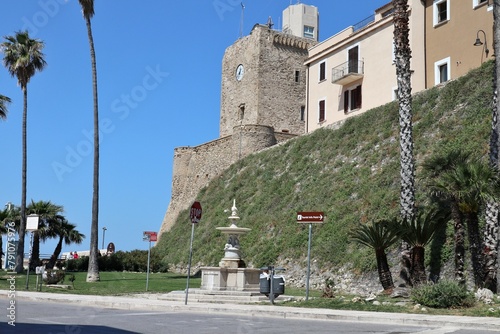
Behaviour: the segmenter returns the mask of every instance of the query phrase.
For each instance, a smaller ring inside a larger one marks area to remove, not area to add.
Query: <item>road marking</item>
[[[460,328],[450,327],[440,327],[442,328],[437,328],[423,331],[417,332],[415,333],[422,334],[441,334],[452,333],[456,332],[460,330]]]

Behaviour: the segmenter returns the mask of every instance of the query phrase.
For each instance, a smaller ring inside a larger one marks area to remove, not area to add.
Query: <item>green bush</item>
[[[147,272],[147,265],[148,251],[144,250],[134,250],[125,252],[119,251],[109,256],[102,256],[98,257],[99,271],[120,271],[143,272]],[[67,260],[65,266],[67,271],[87,271],[88,269],[89,258],[85,256],[77,259]],[[159,254],[151,251],[150,264],[150,272],[168,272],[168,265],[162,261]]]
[[[475,301],[473,293],[466,290],[466,288],[453,281],[447,281],[443,280],[435,284],[422,285],[413,289],[411,293],[411,300],[425,306],[436,308],[455,308],[470,307],[474,305]]]

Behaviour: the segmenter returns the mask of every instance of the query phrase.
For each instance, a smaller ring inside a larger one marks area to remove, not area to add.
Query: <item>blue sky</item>
[[[241,1],[231,0],[141,0],[96,0],[93,30],[97,61],[100,117],[101,122],[99,248],[102,244],[102,226],[106,227],[105,243],[114,242],[117,250],[147,249],[147,242],[142,241],[142,231],[158,231],[170,200],[173,152],[175,147],[198,145],[219,137],[221,63],[225,49],[239,38],[242,14]],[[93,124],[90,61],[86,28],[77,0],[2,0],[2,10],[0,14],[0,36],[12,35],[18,30],[28,30],[31,37],[44,40],[47,68],[33,77],[28,87],[28,164],[27,201],[49,200],[65,208],[64,216],[87,236],[83,244],[63,247],[63,251],[89,250],[92,189],[92,139]],[[10,202],[21,205],[21,150],[22,92],[3,66],[0,66],[0,93],[12,99],[7,120],[0,122],[0,149],[2,160],[0,167],[0,205]],[[364,19],[390,0],[357,0],[354,8],[351,1],[329,0],[311,0],[302,2],[318,7],[320,14],[320,40],[324,40],[345,28]],[[248,0],[244,2],[243,36],[248,34],[255,23],[265,24],[271,15],[276,29],[281,29],[281,12],[295,0]],[[41,253],[52,253],[56,241],[50,241],[41,246]]]

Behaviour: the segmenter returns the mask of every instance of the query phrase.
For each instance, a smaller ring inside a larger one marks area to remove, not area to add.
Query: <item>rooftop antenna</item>
[[[244,12],[245,6],[242,1],[241,4],[241,16],[240,27],[240,31],[239,38],[242,38],[243,34],[243,28],[244,16]]]

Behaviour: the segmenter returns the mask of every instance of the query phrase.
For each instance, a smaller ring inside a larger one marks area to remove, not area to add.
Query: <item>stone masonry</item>
[[[233,163],[250,154],[269,147],[293,137],[304,134],[305,130],[305,122],[300,112],[305,108],[306,94],[306,68],[303,64],[308,54],[307,49],[317,42],[309,39],[297,37],[279,32],[262,25],[255,25],[250,35],[240,39],[226,49],[223,59],[222,70],[220,124],[220,135],[218,139],[195,147],[179,147],[174,150],[172,186],[170,202],[159,232],[160,237],[176,223],[179,212],[189,208],[196,198],[197,193],[213,179],[219,175]],[[244,69],[244,74],[237,78],[236,69],[240,64]]]

